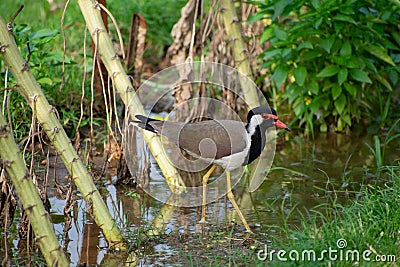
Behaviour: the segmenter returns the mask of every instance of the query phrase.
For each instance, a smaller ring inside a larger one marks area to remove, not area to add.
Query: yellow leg
[[[232,204],[241,220],[243,224],[248,232],[252,233],[252,232],[246,220],[240,210],[239,207],[234,198],[234,196],[232,192],[231,181],[230,176],[230,172],[226,172],[227,182],[227,194],[228,198]]]
[[[202,181],[203,183],[203,190],[202,195],[203,193],[202,204],[202,214],[200,223],[205,223],[206,211],[206,188],[208,180],[211,175],[214,171],[216,169],[217,165],[213,164],[213,165],[203,177]]]

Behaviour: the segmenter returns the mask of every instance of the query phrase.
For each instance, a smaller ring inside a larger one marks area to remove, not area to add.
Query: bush
[[[300,125],[305,123],[311,131],[318,125],[321,131],[328,131],[330,125],[333,130],[341,131],[363,118],[365,114],[374,114],[381,124],[385,123],[390,113],[389,108],[398,79],[400,68],[395,64],[400,62],[400,35],[398,30],[400,6],[395,3],[391,4],[384,0],[314,0],[310,1],[276,0],[267,0],[256,3],[260,10],[250,20],[265,20],[269,23],[261,37],[261,43],[268,42],[269,46],[260,57],[262,61],[261,67],[266,68],[274,89],[284,89],[277,94],[289,102],[297,118],[301,118]]]

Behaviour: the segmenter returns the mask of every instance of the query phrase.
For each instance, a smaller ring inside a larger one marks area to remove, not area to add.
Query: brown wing
[[[183,149],[202,157],[218,159],[241,151],[246,147],[246,132],[244,123],[238,121],[226,120],[211,120],[202,122],[192,123],[171,122],[165,121],[155,121],[150,123],[161,135],[166,137],[169,141],[174,143]]]

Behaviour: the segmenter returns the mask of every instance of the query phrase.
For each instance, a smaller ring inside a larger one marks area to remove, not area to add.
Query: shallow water
[[[261,242],[268,242],[268,236],[274,233],[274,226],[280,227],[285,216],[289,226],[298,225],[300,217],[298,211],[305,213],[324,203],[329,203],[329,199],[335,198],[339,203],[345,203],[349,199],[355,198],[361,187],[370,184],[384,184],[388,178],[377,174],[375,159],[364,143],[372,143],[372,137],[359,138],[343,135],[325,135],[321,134],[312,142],[299,136],[285,136],[286,140],[280,145],[275,156],[273,167],[260,188],[250,195],[244,188],[247,181],[243,181],[233,190],[243,214]],[[128,186],[115,186],[110,183],[104,189],[106,202],[114,218],[116,218],[126,231],[136,234],[136,245],[141,250],[140,263],[143,266],[171,264],[175,251],[174,246],[165,242],[146,244],[139,244],[138,233],[141,225],[150,224],[163,207],[163,203],[141,194],[136,194],[133,188]],[[70,242],[64,244],[70,256],[72,267],[84,262],[89,265],[104,264],[114,257],[106,249],[106,243],[97,226],[90,222],[85,212],[86,204],[77,193],[73,214],[73,224],[69,232]],[[173,208],[163,214],[166,221],[164,233],[187,234],[201,233],[200,216],[201,212],[198,207],[188,207],[184,208]],[[224,198],[207,206],[207,220],[206,231],[227,226],[233,210],[229,202]],[[63,233],[63,208],[66,201],[53,195],[50,199],[52,216],[56,233],[61,237]],[[398,139],[386,149],[385,163],[399,162],[400,148]],[[164,182],[153,159],[150,171],[150,185]],[[18,258],[18,240],[16,232],[12,230],[9,237],[11,250]],[[0,258],[6,258],[3,240],[0,252]],[[157,194],[164,194],[166,199],[169,195],[169,191],[161,191]]]

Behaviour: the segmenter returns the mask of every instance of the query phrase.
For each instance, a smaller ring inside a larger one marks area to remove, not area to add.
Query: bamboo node
[[[24,62],[21,70],[22,72],[27,71],[30,69],[30,68],[27,62]]]
[[[4,160],[2,162],[3,166],[8,167],[10,167],[13,162],[14,161]]]
[[[98,35],[99,33],[104,31],[104,29],[97,28],[93,31],[92,35]],[[97,40],[97,38],[93,38],[93,40]],[[96,44],[97,46],[97,41]]]
[[[13,34],[12,23],[8,23],[6,24],[7,30],[8,32],[12,34]]]
[[[36,205],[37,204],[30,204],[32,205],[28,205],[25,209],[26,211],[31,212],[32,210]]]
[[[8,134],[8,126],[6,125],[2,125],[4,126],[0,126],[0,137],[6,137]]]
[[[0,45],[0,53],[5,53],[6,52],[6,48],[10,45],[6,44],[2,44],[4,45]]]
[[[37,237],[35,238],[37,243],[41,242],[42,239],[47,237],[47,235],[42,235],[44,236]]]
[[[54,127],[53,132],[55,134],[59,133],[60,129],[58,127]]]
[[[31,179],[30,178],[30,174],[27,172],[26,171],[23,177],[22,176],[22,181],[25,180]]]
[[[50,105],[50,109],[49,112],[57,113],[56,112],[56,110],[54,106]]]
[[[223,13],[228,10],[227,9],[227,8],[221,7],[219,11],[222,13]]]
[[[231,23],[238,23],[239,21],[238,17],[235,17],[233,18]]]
[[[126,90],[126,92],[129,92],[127,93],[132,92],[134,91],[134,88],[130,86],[128,86]]]
[[[95,9],[101,10],[101,9],[99,4],[96,0],[93,6],[94,10]]]
[[[31,102],[36,102],[37,98],[38,100],[39,95],[34,95],[30,98],[32,99]]]
[[[72,163],[78,162],[79,160],[79,158],[73,158],[71,162]]]
[[[97,190],[93,190],[89,192],[85,197],[86,198],[94,194]]]

